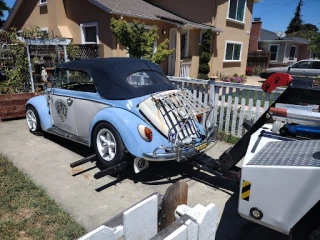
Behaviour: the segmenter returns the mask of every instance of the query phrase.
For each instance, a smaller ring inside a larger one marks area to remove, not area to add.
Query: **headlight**
[[[152,130],[147,127],[143,125],[139,125],[138,127],[138,131],[140,135],[144,140],[149,142],[152,141]]]

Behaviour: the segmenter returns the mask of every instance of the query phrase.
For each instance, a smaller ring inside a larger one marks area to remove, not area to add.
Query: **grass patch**
[[[221,141],[222,141],[232,144],[236,144],[239,140],[241,138],[232,135],[230,134],[226,134],[225,132],[219,131],[221,132],[218,132],[217,138]]]
[[[56,204],[54,200],[47,195],[44,190],[35,185],[28,176],[27,176],[19,170],[4,156],[0,154],[0,239],[74,239],[81,236],[85,233],[85,229],[73,220],[70,215],[65,212]]]

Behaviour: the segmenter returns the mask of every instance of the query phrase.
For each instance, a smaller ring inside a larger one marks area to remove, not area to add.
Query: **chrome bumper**
[[[162,146],[158,147],[151,153],[143,153],[143,159],[150,161],[168,161],[175,160],[179,162],[181,161],[188,160],[186,159],[201,152],[201,150],[196,150],[196,147],[201,146],[203,144],[209,143],[213,140],[214,136],[214,131],[213,127],[209,128],[206,134],[206,140],[198,145],[198,146],[195,145],[195,140],[193,140],[189,143],[186,144],[180,141],[176,146]],[[163,153],[159,153],[157,152],[161,149],[168,152]]]

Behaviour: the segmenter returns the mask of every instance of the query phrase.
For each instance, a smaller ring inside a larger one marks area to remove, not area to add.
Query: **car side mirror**
[[[287,72],[289,72],[290,71],[292,66],[288,66],[288,68]]]

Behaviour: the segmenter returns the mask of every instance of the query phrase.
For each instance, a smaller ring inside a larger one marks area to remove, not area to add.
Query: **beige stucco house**
[[[168,37],[170,42],[169,47],[176,50],[160,65],[168,75],[189,77],[196,78],[198,71],[201,36],[204,31],[209,28],[213,30],[212,53],[210,64],[211,69],[210,76],[219,73],[234,73],[245,74],[253,5],[257,0],[177,0],[173,1],[167,0],[17,0],[5,23],[4,30],[14,26],[19,30],[33,25],[37,25],[44,30],[59,36],[70,38],[77,44],[100,44],[100,57],[127,57],[127,50],[120,45],[110,30],[110,21],[112,17],[124,19],[131,23],[134,19],[143,21],[148,26],[157,25],[159,37],[158,43]]]

